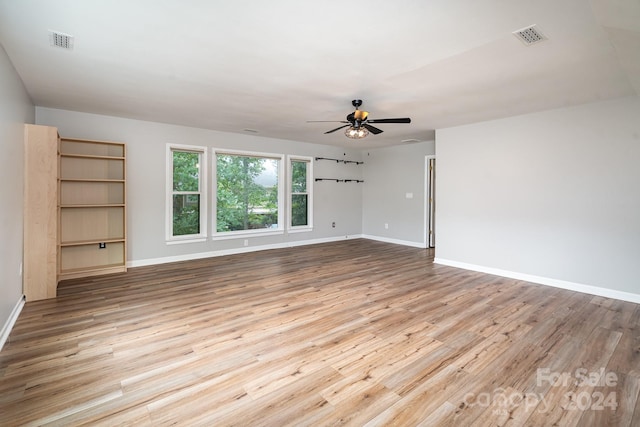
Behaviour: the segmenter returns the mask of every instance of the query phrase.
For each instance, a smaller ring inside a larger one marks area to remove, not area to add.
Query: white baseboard
[[[485,273],[530,282],[554,287],[583,293],[631,302],[633,303],[640,304],[640,294],[637,294],[594,286],[544,277],[515,272],[477,265],[444,259],[435,257],[434,263],[463,269]]]
[[[274,249],[278,249],[316,244],[333,242],[347,240],[362,238],[362,235],[348,235],[344,236],[307,240],[287,242],[274,244],[235,248],[216,251],[212,251],[165,257],[149,259],[127,261],[127,267],[137,267],[161,264],[173,262],[192,260],[215,257],[260,251]]]
[[[0,349],[1,351],[8,338],[12,329],[16,322],[21,311],[24,306],[25,302],[25,298],[23,294],[14,307],[9,317],[5,323],[0,334]]]
[[[362,235],[362,237],[368,239],[383,242],[397,244],[407,246],[424,249],[426,248],[426,243],[422,242],[415,242],[403,240],[389,238],[377,236],[369,235]]]

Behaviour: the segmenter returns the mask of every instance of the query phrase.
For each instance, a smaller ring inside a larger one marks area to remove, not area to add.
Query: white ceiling
[[[363,2],[284,0],[0,0],[0,40],[36,105],[242,133],[254,128],[261,136],[342,146],[374,147],[398,144],[405,139],[432,140],[435,129],[606,99],[640,94],[640,0],[408,0]],[[350,140],[340,131],[327,135],[322,133],[340,125],[331,123],[305,123],[309,120],[344,120],[355,97],[365,100],[362,109],[370,112],[369,119],[411,116],[412,124],[381,124],[384,133],[356,141]],[[549,40],[527,47],[511,33],[535,23]],[[49,30],[74,35],[73,51],[49,45]]]

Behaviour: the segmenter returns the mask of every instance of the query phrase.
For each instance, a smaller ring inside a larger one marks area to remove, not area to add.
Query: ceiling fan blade
[[[368,120],[369,123],[411,123],[411,119],[409,118],[390,118],[388,119],[382,119]]]
[[[365,122],[362,126],[366,128],[368,130],[375,135],[379,134],[383,132],[382,130],[370,125],[366,123]]]
[[[348,122],[343,120],[339,121],[335,120],[337,121],[305,121],[308,123],[315,123],[313,122],[320,123],[348,123]]]
[[[350,126],[351,125],[347,124],[326,132],[324,133],[327,134],[332,133],[343,128]]]

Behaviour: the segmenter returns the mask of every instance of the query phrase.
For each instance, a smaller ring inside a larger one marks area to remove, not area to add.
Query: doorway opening
[[[435,248],[436,232],[435,233],[436,223],[436,201],[435,194],[436,188],[435,184],[436,180],[436,157],[431,155],[425,157],[425,199],[426,203],[425,210],[425,232],[426,230],[425,242],[427,248]]]

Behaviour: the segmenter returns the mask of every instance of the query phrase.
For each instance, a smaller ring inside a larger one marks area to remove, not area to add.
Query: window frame
[[[287,192],[288,208],[287,210],[288,214],[287,229],[289,233],[304,232],[313,231],[313,157],[293,155],[289,155],[287,163],[288,167],[287,175],[288,179]],[[293,217],[293,194],[307,194],[307,224],[305,225],[296,226],[292,225]],[[304,193],[293,192],[293,162],[301,162],[306,163],[307,167],[306,174],[306,192]]]
[[[207,196],[207,181],[208,151],[207,147],[201,146],[167,143],[166,148],[166,189],[165,238],[166,244],[174,244],[200,242],[206,241],[208,236],[207,225],[207,211],[208,207]],[[200,196],[199,213],[200,229],[198,234],[194,234],[173,236],[173,197],[177,194],[197,194]],[[174,151],[196,153],[200,155],[199,171],[199,192],[193,192],[173,191],[174,180],[173,173],[173,155]]]
[[[286,189],[284,179],[286,174],[285,167],[285,154],[246,151],[212,148],[212,170],[211,177],[213,188],[213,192],[211,212],[211,236],[212,240],[223,240],[254,236],[255,237],[261,236],[280,235],[284,233],[285,229],[284,225],[285,221],[285,197]],[[278,161],[278,175],[277,179],[278,197],[278,228],[273,228],[240,230],[217,232],[217,201],[218,197],[217,168],[217,159],[218,155],[225,155],[272,159]]]

